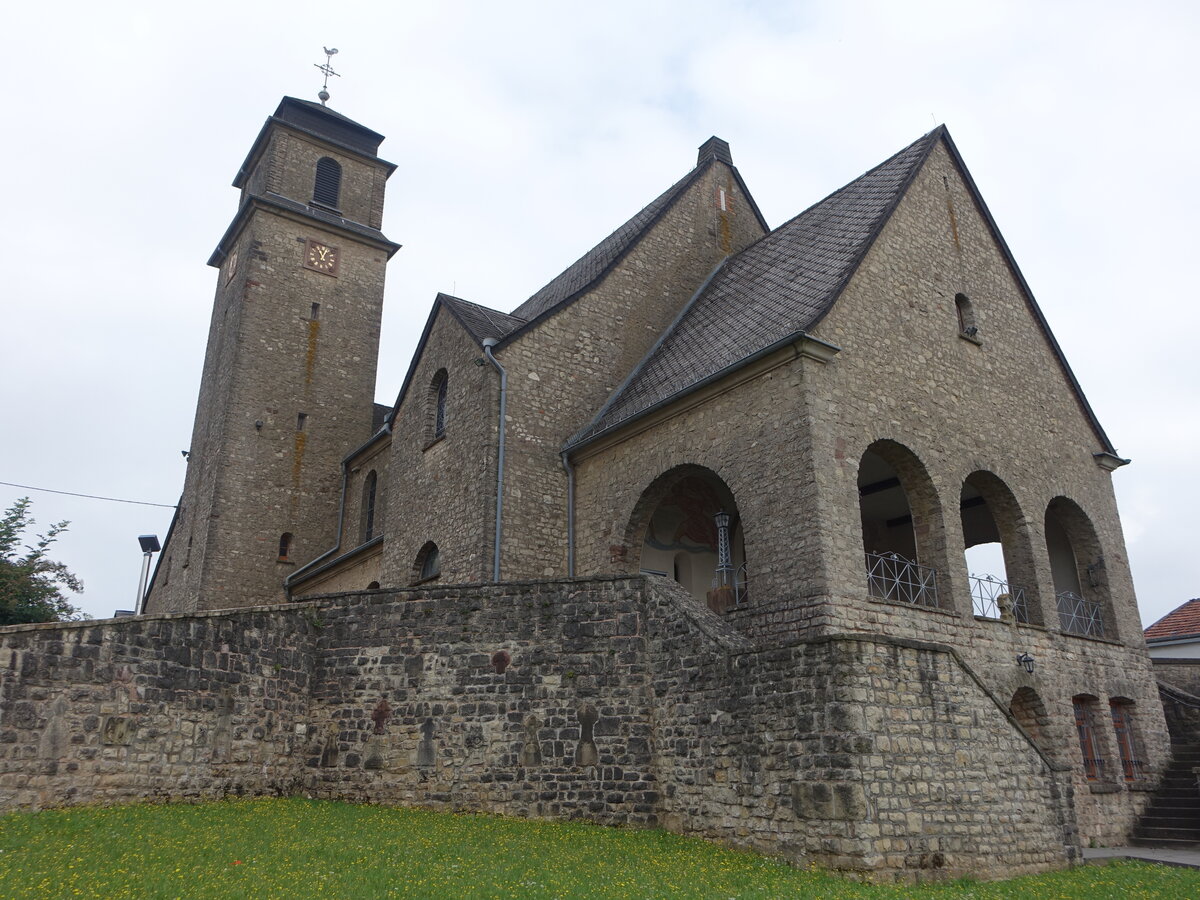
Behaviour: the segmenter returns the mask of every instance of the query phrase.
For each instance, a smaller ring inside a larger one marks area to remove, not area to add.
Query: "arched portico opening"
[[[858,471],[858,494],[869,591],[873,597],[921,606],[940,607],[937,569],[944,547],[944,538],[941,507],[931,481],[924,467],[912,452],[894,441],[882,440],[874,443],[864,452]]]
[[[1010,489],[1001,479],[988,471],[975,471],[964,482],[960,497],[960,511],[970,590],[974,615],[987,618],[1001,618],[1003,613],[1010,613],[1018,622],[1041,624],[1040,604],[1034,594],[1036,584],[1032,546],[1024,517]]]
[[[686,465],[674,468],[656,478],[645,490],[635,507],[626,532],[626,545],[637,557],[627,561],[641,573],[661,575],[676,580],[696,599],[718,612],[746,603],[748,598],[746,572],[745,545],[741,519],[732,491],[717,474],[702,466]]]
[[[1053,499],[1047,507],[1045,519],[1045,535],[1060,627],[1067,633],[1099,637],[1115,637],[1111,618],[1107,572],[1098,537],[1090,519],[1074,501],[1061,496]]]

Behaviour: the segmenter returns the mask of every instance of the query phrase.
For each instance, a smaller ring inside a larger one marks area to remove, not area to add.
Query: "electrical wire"
[[[175,504],[162,504],[150,502],[107,497],[30,486],[0,481],[0,485],[33,491],[45,492],[63,495],[114,502],[165,508],[175,508]]]

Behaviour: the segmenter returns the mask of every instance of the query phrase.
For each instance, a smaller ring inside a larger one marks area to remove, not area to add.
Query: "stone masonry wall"
[[[279,586],[297,564],[309,561],[335,545],[342,456],[369,437],[387,250],[374,241],[331,228],[302,214],[255,208],[232,240],[220,269],[180,513],[161,558],[146,606],[149,612],[181,612],[268,603],[284,598]],[[273,189],[305,205],[311,200],[316,162],[329,148],[276,127],[268,153],[258,159],[253,182],[265,168]],[[330,150],[343,163],[342,193],[345,215],[363,222],[376,218],[383,199],[384,164]],[[307,241],[311,239],[338,249],[337,272],[316,272],[304,266]],[[281,559],[280,540],[285,533],[292,535],[289,553]]]
[[[566,573],[566,528],[567,480],[559,455],[563,442],[593,418],[613,391],[636,366],[720,260],[762,237],[762,229],[727,166],[715,163],[679,197],[620,263],[593,289],[571,303],[568,310],[551,315],[534,328],[500,347],[497,356],[509,372],[509,383],[503,578],[560,577]],[[733,210],[723,214],[717,207],[718,187],[725,188]]]
[[[876,637],[824,637],[767,650],[752,650],[725,622],[693,603],[693,616],[711,630],[725,628],[723,648],[715,643],[699,646],[676,610],[691,601],[676,597],[661,613],[649,616],[658,651],[666,664],[656,669],[656,752],[664,786],[663,822],[673,830],[700,833],[836,868],[906,872],[909,877],[940,877],[965,873],[1001,878],[1061,865],[1078,854],[1069,778],[1055,772],[1026,735],[1015,728],[998,701],[946,646]],[[666,606],[665,589],[656,601]]]
[[[0,808],[296,792],[331,798],[670,827],[807,861],[910,878],[971,873],[988,876],[1062,866],[1076,852],[1069,790],[951,650],[859,634],[760,650],[676,586],[656,579],[602,578],[588,580],[476,585],[338,595],[296,604],[207,614],[0,629]]]
[[[1166,761],[1166,730],[1147,658],[1111,480],[1114,476],[1097,465],[1092,454],[1103,449],[1015,278],[944,145],[936,146],[839,300],[813,333],[843,349],[807,382],[814,414],[813,441],[820,530],[830,577],[834,631],[877,632],[953,645],[1007,703],[1021,686],[1034,690],[1046,707],[1045,741],[1074,772],[1083,839],[1107,843],[1120,839],[1148,798],[1145,792]],[[937,570],[938,610],[875,602],[868,597],[857,471],[865,450],[879,440],[893,441],[911,455],[900,477],[912,508],[920,562]],[[989,473],[1010,495],[987,500],[998,525],[1008,519],[1008,579],[1024,590],[1035,626],[973,617],[960,506],[964,482],[975,472]],[[1046,536],[1046,509],[1057,496],[1077,503],[1095,531],[1095,549],[1078,560],[1081,570],[1101,560],[1097,587],[1081,572],[1083,591],[1103,603],[1105,640],[1063,634],[1058,618]],[[1108,705],[1113,698],[1132,701],[1148,778],[1131,785],[1122,779]],[[1099,781],[1086,780],[1071,700],[1080,694],[1096,697],[1096,729],[1107,771]],[[954,297],[961,292],[970,297],[979,331],[974,342],[961,337]],[[1026,651],[1036,659],[1034,675],[1027,680],[1013,660]]]
[[[403,587],[414,582],[414,563],[426,542],[432,541],[439,547],[443,582],[457,583],[475,582],[490,579],[492,568],[499,377],[492,365],[475,365],[484,353],[448,310],[439,306],[393,426],[382,527],[386,534],[381,584]],[[432,423],[436,398],[430,390],[437,371],[447,370],[444,436],[435,440]]]

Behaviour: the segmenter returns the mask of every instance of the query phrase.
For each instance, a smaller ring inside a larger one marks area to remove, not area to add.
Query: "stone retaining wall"
[[[944,646],[855,634],[760,650],[672,583],[631,577],[341,594],[302,603],[209,614],[0,629],[0,808],[274,793],[666,827],[829,866],[909,877],[997,876],[1064,866],[1078,852],[1071,790],[961,661]]]

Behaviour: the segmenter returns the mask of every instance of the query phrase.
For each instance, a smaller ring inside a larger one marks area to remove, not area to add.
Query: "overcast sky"
[[[1200,7],[1194,3],[732,2],[326,2],[23,4],[6,12],[4,285],[0,481],[172,505],[181,490],[216,275],[204,263],[235,212],[238,193],[229,185],[259,129],[284,94],[315,100],[323,45],[338,48],[330,107],[388,136],[380,154],[399,165],[389,183],[385,233],[404,246],[390,264],[376,399],[392,404],[434,295],[441,290],[508,311],[692,167],[697,146],[713,133],[723,137],[769,223],[776,226],[942,122],[947,124],[1100,420],[1129,466],[1113,474],[1144,623],[1200,593],[1194,572],[1200,490],[1189,457],[1200,443],[1193,342],[1200,331],[1195,289],[1197,107]],[[73,523],[55,551],[86,583],[80,607],[98,618],[134,604],[140,558],[136,535],[166,532],[171,510],[0,487],[0,508],[28,493],[40,526],[65,518]]]

